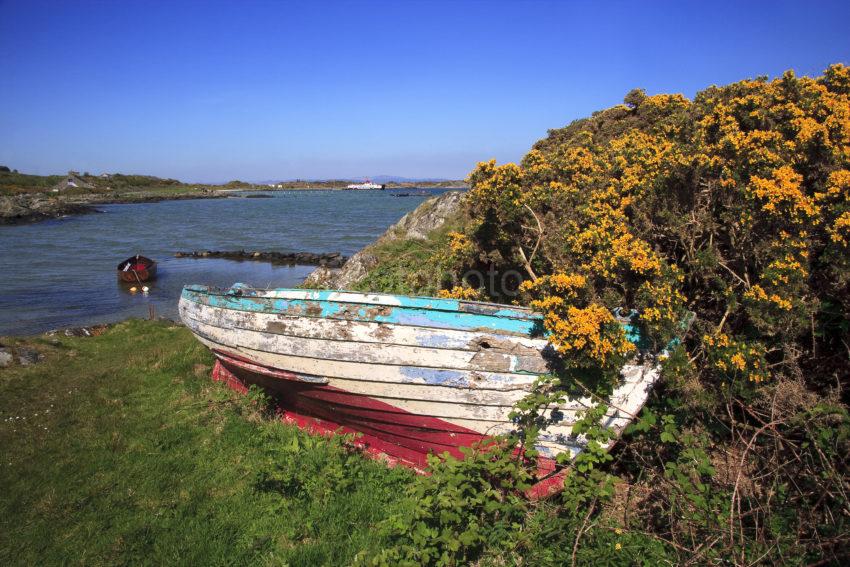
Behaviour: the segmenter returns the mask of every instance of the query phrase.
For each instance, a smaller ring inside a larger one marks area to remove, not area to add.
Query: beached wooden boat
[[[287,289],[255,290],[239,284],[224,290],[195,285],[184,287],[178,308],[183,321],[218,358],[213,377],[241,390],[257,383],[275,395],[285,419],[319,432],[350,431],[362,433],[361,443],[370,451],[414,467],[424,467],[428,453],[461,455],[459,449],[493,434],[506,433],[515,428],[509,416],[514,404],[528,393],[538,376],[550,370],[551,347],[542,336],[541,316],[523,308],[458,300],[335,291]],[[656,360],[647,356],[622,368],[622,383],[613,393],[604,424],[619,434],[640,409],[660,372]],[[591,404],[589,397],[568,402],[549,414],[555,422],[546,429],[539,441],[541,475],[554,472],[556,455],[568,451],[574,456],[583,449],[583,439],[570,435],[576,412]],[[539,493],[555,482],[551,478],[537,485]],[[637,330],[628,326],[630,339],[638,342]]]
[[[147,281],[155,277],[157,269],[156,262],[148,258],[137,254],[119,263],[117,270],[118,277],[123,281],[130,283],[137,283]]]

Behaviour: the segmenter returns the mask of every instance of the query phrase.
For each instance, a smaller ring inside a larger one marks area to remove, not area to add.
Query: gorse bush
[[[692,102],[678,95],[647,96],[634,90],[623,104],[550,133],[518,165],[483,163],[471,174],[468,237],[473,244],[465,260],[495,262],[501,269],[522,268],[528,275],[527,290],[543,292],[534,305],[547,315],[547,327],[560,344],[571,344],[571,330],[601,313],[596,306],[637,308],[645,331],[661,345],[669,341],[686,307],[699,313],[707,337],[699,345],[705,356],[716,358],[713,368],[718,378],[753,380],[765,377],[761,353],[770,352],[769,362],[787,373],[812,361],[812,335],[824,350],[843,355],[835,314],[848,312],[847,261],[850,232],[850,113],[848,68],[834,65],[820,79],[796,78],[791,72],[773,82],[762,79],[703,90]],[[599,343],[589,340],[584,353],[604,363]],[[575,290],[581,286],[583,307],[575,307]],[[799,347],[789,350],[781,346],[793,338]],[[564,301],[574,308],[564,313]],[[730,350],[726,343],[743,343]]]
[[[534,426],[527,437],[497,442],[493,451],[474,451],[465,465],[442,459],[412,498],[415,513],[394,520],[395,546],[376,560],[430,563],[624,564],[691,561],[701,563],[840,563],[850,548],[848,380],[850,365],[850,68],[834,64],[816,79],[787,73],[776,80],[761,78],[705,89],[691,101],[680,95],[648,95],[638,89],[627,94],[624,103],[550,132],[517,164],[482,163],[471,173],[462,226],[443,239],[429,261],[458,276],[471,269],[521,270],[525,277],[518,300],[543,314],[545,327],[566,368],[595,368],[602,393],[616,382],[617,370],[633,348],[610,313],[616,307],[636,310],[642,333],[656,352],[670,343],[687,311],[697,314],[691,330],[665,361],[662,384],[611,456],[604,452],[596,407],[580,428],[590,440],[589,449],[574,462],[561,493],[551,501],[531,504],[511,496],[528,481],[527,455],[513,448],[522,441],[533,447]],[[521,409],[527,412],[569,389],[569,375],[552,378]],[[500,290],[452,285],[441,295],[509,300]]]

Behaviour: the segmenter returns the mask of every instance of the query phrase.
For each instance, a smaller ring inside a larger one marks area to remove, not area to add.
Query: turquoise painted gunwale
[[[376,322],[423,327],[468,330],[486,329],[501,332],[528,335],[542,332],[542,318],[538,315],[524,313],[525,317],[521,319],[496,314],[490,315],[451,310],[443,310],[409,306],[383,306],[323,300],[301,300],[263,297],[259,295],[247,295],[239,296],[225,292],[209,290],[203,286],[185,286],[181,295],[184,299],[213,307],[252,312],[285,313],[293,311],[300,316],[328,319],[339,319],[340,310],[348,310],[344,319],[368,322]],[[368,313],[377,307],[384,313]],[[357,307],[356,313],[351,312],[352,305]],[[308,310],[315,312],[308,315]]]
[[[490,303],[461,301],[449,299],[381,294],[361,294],[394,298],[402,305],[396,306],[383,306],[390,312],[386,314],[371,314],[365,312],[377,306],[364,302],[342,302],[329,300],[331,294],[344,293],[360,293],[340,290],[306,290],[283,288],[272,290],[255,290],[241,284],[236,284],[227,291],[199,285],[186,285],[181,295],[187,300],[213,307],[252,312],[283,313],[294,308],[299,316],[334,319],[342,308],[362,304],[352,320],[436,328],[467,330],[487,329],[498,332],[546,337],[542,326],[542,316],[527,309],[517,309]],[[262,297],[264,292],[293,291],[310,293],[311,300]],[[645,347],[639,328],[634,324],[622,322],[628,340],[641,348]],[[320,313],[313,315],[306,315],[307,307],[320,307]],[[350,310],[346,319],[351,320]],[[480,312],[469,312],[476,309]]]
[[[334,301],[331,297],[335,294],[348,294],[377,297],[391,298],[399,302],[398,306],[432,310],[471,313],[522,319],[538,320],[540,316],[529,309],[484,302],[467,301],[445,298],[437,298],[422,296],[407,296],[378,293],[354,292],[342,290],[308,290],[284,288],[269,291],[270,292],[285,292],[290,291],[310,294],[310,300],[325,301]],[[233,289],[242,289],[254,292],[251,296],[262,296],[263,290],[256,291],[241,287],[237,283]],[[363,301],[347,301],[344,303],[351,303],[373,305],[370,301],[364,299]]]

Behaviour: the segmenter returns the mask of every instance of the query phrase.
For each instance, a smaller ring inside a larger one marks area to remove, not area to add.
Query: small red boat
[[[147,281],[155,277],[157,268],[156,262],[153,260],[138,254],[123,261],[118,265],[117,270],[118,278],[125,282],[132,283],[137,283]]]

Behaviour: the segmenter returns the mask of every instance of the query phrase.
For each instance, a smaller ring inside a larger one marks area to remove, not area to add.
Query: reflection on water
[[[428,197],[395,198],[388,192],[287,191],[271,193],[275,198],[174,201],[147,204],[102,206],[100,213],[20,226],[0,226],[0,334],[29,334],[56,328],[119,320],[130,316],[147,317],[152,304],[159,316],[176,317],[176,303],[183,284],[198,283],[227,286],[240,281],[257,287],[290,287],[298,284],[314,268],[305,266],[274,266],[261,262],[239,262],[217,259],[179,259],[172,257],[177,250],[258,250],[354,253],[380,235],[391,224]],[[131,285],[119,283],[115,270],[119,261],[139,252],[158,261],[157,279],[145,283],[150,289],[149,294],[130,293]]]

